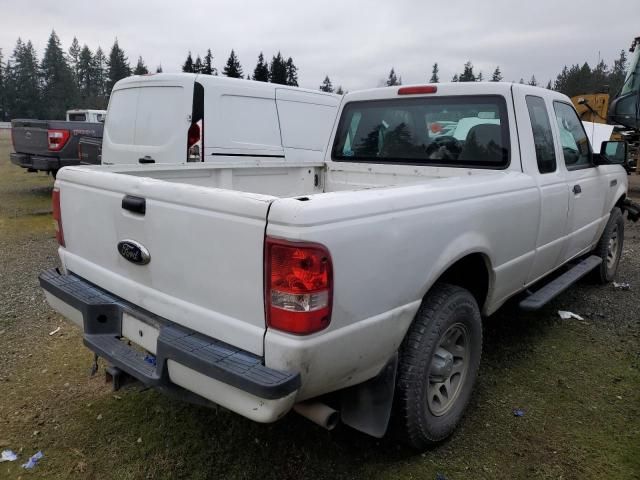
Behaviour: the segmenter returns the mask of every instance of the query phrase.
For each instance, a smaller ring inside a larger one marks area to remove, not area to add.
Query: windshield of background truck
[[[476,96],[472,97],[441,97],[352,102],[345,106],[333,147],[332,158],[337,161],[387,163],[430,164],[449,166],[504,168],[509,164],[509,135],[505,100],[499,96]]]

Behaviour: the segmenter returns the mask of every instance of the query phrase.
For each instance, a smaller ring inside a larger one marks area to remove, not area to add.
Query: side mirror
[[[597,165],[618,164],[621,165],[625,165],[627,160],[628,150],[627,141],[604,141],[601,145],[601,149],[600,154],[594,156],[594,160]]]

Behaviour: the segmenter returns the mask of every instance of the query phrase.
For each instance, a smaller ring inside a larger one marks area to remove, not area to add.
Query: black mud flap
[[[386,432],[392,409],[398,360],[397,351],[377,376],[361,384],[345,389],[341,396],[341,419],[343,423],[357,430],[377,438],[383,437]]]
[[[627,214],[627,218],[633,222],[637,222],[640,218],[640,204],[634,202],[626,198],[623,202],[621,207],[624,213],[626,210]]]

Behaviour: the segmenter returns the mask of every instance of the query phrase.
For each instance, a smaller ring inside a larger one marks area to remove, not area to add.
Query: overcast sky
[[[350,90],[379,86],[393,66],[405,84],[425,82],[429,79],[433,62],[439,62],[442,81],[448,81],[469,59],[487,78],[499,64],[506,80],[529,79],[534,73],[541,84],[553,79],[565,64],[588,62],[594,65],[600,56],[610,65],[622,49],[628,49],[633,37],[640,35],[640,0],[543,0],[529,1],[503,0],[394,0],[351,0],[311,2],[300,0],[236,0],[232,2],[180,0],[129,1],[115,0],[101,1],[0,0],[0,44],[6,60],[10,55],[19,36],[33,42],[40,57],[52,28],[56,30],[66,51],[75,36],[94,51],[99,44],[107,54],[116,36],[133,66],[140,54],[151,70],[161,63],[165,72],[179,71],[188,51],[204,56],[208,47],[213,50],[215,66],[221,70],[232,48],[237,52],[245,73],[252,73],[260,50],[269,60],[279,49],[285,57],[292,56],[299,69],[300,86],[316,89],[328,73],[334,85]]]

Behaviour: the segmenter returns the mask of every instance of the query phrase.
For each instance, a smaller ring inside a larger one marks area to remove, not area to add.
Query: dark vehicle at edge
[[[91,123],[79,121],[16,119],[11,121],[11,130],[14,153],[10,153],[11,162],[32,172],[41,171],[50,172],[54,177],[58,170],[65,166],[84,164],[99,164],[104,123]],[[83,143],[89,144],[86,148],[79,149],[79,142],[86,137]]]

